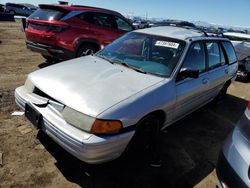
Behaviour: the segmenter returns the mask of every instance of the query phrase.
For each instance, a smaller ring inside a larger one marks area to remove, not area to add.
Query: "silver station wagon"
[[[181,118],[216,98],[224,96],[231,81],[235,78],[238,66],[236,56],[232,45],[228,39],[217,37],[208,37],[205,33],[190,29],[167,26],[144,29],[131,32],[118,39],[94,55],[87,56],[71,60],[42,69],[29,74],[25,84],[15,90],[15,96],[16,102],[25,112],[26,117],[31,121],[34,126],[40,129],[71,154],[83,161],[94,164],[109,161],[118,157],[130,147],[135,148],[148,142],[154,132],[164,128]]]

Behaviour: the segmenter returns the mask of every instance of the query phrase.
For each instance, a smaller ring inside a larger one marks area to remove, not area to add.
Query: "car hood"
[[[75,59],[54,65],[34,72],[29,75],[29,78],[35,86],[52,98],[62,103],[67,106],[85,114],[95,117],[107,109],[135,94],[163,80],[164,78],[138,72],[118,64],[112,64],[107,61],[95,56],[87,56]]]

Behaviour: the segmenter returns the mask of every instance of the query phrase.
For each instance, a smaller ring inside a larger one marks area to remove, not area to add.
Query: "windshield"
[[[133,69],[142,73],[146,73],[155,75],[163,77],[170,77],[180,58],[183,52],[185,46],[185,42],[164,37],[149,35],[133,32],[125,35],[112,43],[96,54],[98,56],[113,63],[118,63]]]

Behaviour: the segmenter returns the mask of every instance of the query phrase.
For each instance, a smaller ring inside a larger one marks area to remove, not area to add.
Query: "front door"
[[[181,78],[177,76],[176,85],[176,104],[174,114],[174,120],[177,120],[189,113],[193,111],[202,105],[207,101],[207,97],[206,92],[208,90],[209,86],[209,74],[206,70],[205,52],[203,44],[200,42],[196,42],[191,45],[188,53],[183,63],[182,68],[182,69],[199,70],[199,77],[197,78]]]

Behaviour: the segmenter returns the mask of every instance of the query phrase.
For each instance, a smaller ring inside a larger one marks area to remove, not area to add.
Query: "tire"
[[[147,153],[153,153],[148,151],[153,151],[157,150],[158,151],[160,147],[159,140],[159,136],[162,122],[157,116],[153,115],[150,115],[145,118],[144,118],[139,122],[135,133],[133,137],[129,143],[125,151],[128,156],[138,157],[143,156]]]
[[[46,62],[50,63],[54,62],[58,62],[59,60],[51,56],[47,56],[42,54],[42,57],[46,59]]]
[[[85,44],[81,46],[80,46],[77,52],[77,57],[85,56],[87,55],[91,55],[97,52],[98,50],[96,46],[92,44]]]
[[[231,83],[230,81],[229,81],[225,83],[223,87],[215,98],[214,101],[217,102],[221,101],[222,100],[226,97],[227,93],[227,90]]]
[[[10,10],[9,12],[11,15],[15,15],[16,14],[14,10]]]

